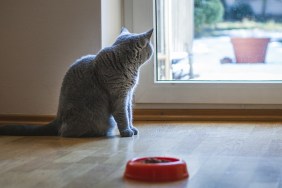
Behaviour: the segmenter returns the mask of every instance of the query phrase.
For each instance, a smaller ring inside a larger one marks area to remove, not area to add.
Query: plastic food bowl
[[[184,179],[189,177],[189,176],[187,168],[185,161],[182,160],[177,158],[165,157],[146,157],[142,158],[136,158],[129,161],[127,163],[124,175],[125,178],[141,181],[158,182],[176,181],[179,180]]]

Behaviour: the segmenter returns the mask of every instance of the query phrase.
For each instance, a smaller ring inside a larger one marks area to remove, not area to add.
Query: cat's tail
[[[60,122],[57,120],[55,120],[49,123],[49,124],[41,126],[33,125],[10,125],[0,126],[0,135],[17,136],[58,136],[59,132]]]

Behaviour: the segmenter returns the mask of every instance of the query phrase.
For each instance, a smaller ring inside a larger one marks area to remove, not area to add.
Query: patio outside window
[[[156,10],[157,42],[157,58],[156,81],[171,81],[173,80],[182,81],[282,81],[282,14],[281,10],[282,4],[282,0],[246,0],[242,1],[236,0],[156,0],[155,6]]]

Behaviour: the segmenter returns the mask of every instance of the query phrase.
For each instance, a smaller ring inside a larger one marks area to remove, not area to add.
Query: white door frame
[[[189,81],[185,83],[181,82],[166,83],[162,82],[160,83],[156,82],[155,73],[155,58],[150,62],[142,67],[139,84],[136,91],[135,102],[141,104],[180,104],[178,105],[188,104],[204,106],[209,106],[214,109],[214,105],[233,105],[234,107],[245,108],[248,106],[256,105],[260,108],[263,106],[267,106],[271,108],[282,108],[282,81],[270,82],[220,82],[205,82],[197,81],[191,82]],[[154,27],[154,0],[124,0],[124,24],[130,31],[135,33],[142,32]]]

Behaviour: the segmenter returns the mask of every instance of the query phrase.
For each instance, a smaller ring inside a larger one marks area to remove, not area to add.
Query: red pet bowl
[[[183,160],[177,158],[163,157],[145,157],[143,158],[136,158],[129,161],[128,161],[124,175],[125,178],[142,181],[158,182],[175,181],[187,178],[189,177],[186,164]]]

